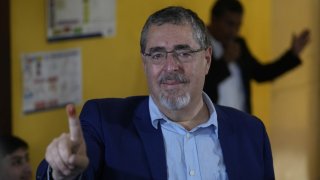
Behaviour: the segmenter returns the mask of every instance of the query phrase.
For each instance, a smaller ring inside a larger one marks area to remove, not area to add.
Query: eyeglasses
[[[207,48],[200,48],[195,50],[189,49],[183,49],[168,51],[156,51],[149,53],[143,53],[143,57],[144,55],[152,64],[159,65],[163,65],[166,61],[167,57],[169,53],[172,53],[172,56],[180,62],[182,63],[191,62],[195,53],[199,52],[206,49]]]

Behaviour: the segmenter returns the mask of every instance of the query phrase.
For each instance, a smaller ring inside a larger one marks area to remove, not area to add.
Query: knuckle
[[[62,138],[66,138],[69,137],[69,134],[64,132],[65,133],[62,133],[60,137]]]

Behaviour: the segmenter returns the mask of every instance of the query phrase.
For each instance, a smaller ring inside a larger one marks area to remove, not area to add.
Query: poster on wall
[[[21,55],[21,60],[23,80],[22,84],[23,90],[23,113],[29,113],[36,112],[64,106],[69,103],[77,104],[82,102],[82,77],[81,54],[81,50],[78,48],[48,52],[39,52],[24,54]]]
[[[54,41],[70,39],[92,37],[103,37],[113,36],[115,33],[115,0],[47,0],[47,37],[48,41]]]

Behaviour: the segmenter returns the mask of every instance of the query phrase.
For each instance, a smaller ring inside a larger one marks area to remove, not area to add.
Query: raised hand
[[[52,175],[54,179],[73,179],[82,173],[86,168],[88,166],[89,160],[86,153],[86,147],[84,139],[82,133],[80,122],[77,117],[74,105],[67,105],[66,108],[69,124],[69,133],[61,133],[60,137],[56,138],[51,142],[47,148],[45,157],[47,162],[48,162],[52,169]]]
[[[240,56],[241,53],[240,46],[236,41],[231,41],[225,45],[225,48],[223,57],[226,62],[233,62],[237,60]]]
[[[305,29],[305,30],[301,32],[298,36],[294,35],[293,35],[291,47],[292,52],[297,56],[299,56],[300,52],[303,50],[310,40],[310,31],[307,29]]]

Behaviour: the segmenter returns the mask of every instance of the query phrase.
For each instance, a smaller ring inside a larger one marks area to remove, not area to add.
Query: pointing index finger
[[[68,117],[69,126],[70,136],[71,140],[75,142],[79,142],[81,140],[82,136],[82,132],[80,122],[76,114],[75,106],[73,104],[69,104],[66,106],[66,110]]]

